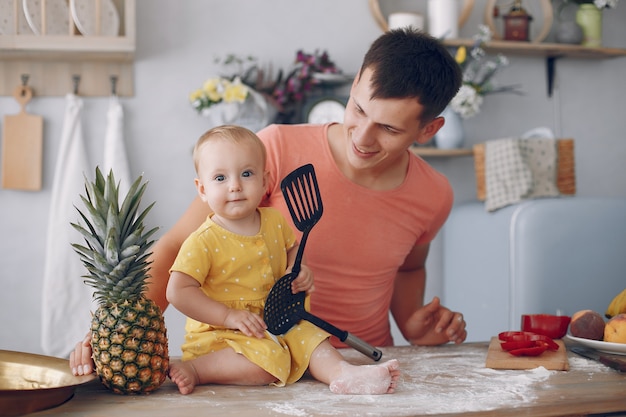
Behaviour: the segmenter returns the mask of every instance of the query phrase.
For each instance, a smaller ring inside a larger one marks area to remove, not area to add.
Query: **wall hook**
[[[19,88],[18,86],[19,94],[22,97],[26,97],[30,94],[32,97],[32,90],[27,86],[29,78],[29,74],[21,74],[21,80],[22,84]]]
[[[116,75],[112,75],[110,76],[111,90],[111,95],[116,96],[117,94],[117,86],[118,76]]]
[[[80,75],[74,75],[72,76],[73,86],[73,94],[78,95],[78,91],[80,80]]]

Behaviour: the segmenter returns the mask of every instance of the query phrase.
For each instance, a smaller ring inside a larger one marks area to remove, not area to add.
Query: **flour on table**
[[[550,371],[542,367],[530,370],[496,370],[484,367],[485,354],[447,355],[444,349],[439,353],[416,353],[414,358],[419,364],[409,364],[401,362],[402,376],[395,393],[387,395],[341,395],[331,394],[325,385],[313,380],[302,380],[295,384],[282,388],[290,393],[291,401],[271,401],[259,404],[259,408],[279,416],[322,416],[345,415],[355,410],[355,405],[361,406],[359,415],[368,416],[409,416],[418,413],[428,414],[485,411],[496,408],[504,402],[519,406],[530,403],[534,400],[533,385],[544,381],[556,371]],[[455,389],[449,390],[452,385]]]
[[[198,386],[191,395],[181,396],[175,385],[169,382],[147,399],[143,397],[136,398],[139,405],[143,400],[163,404],[162,413],[156,413],[155,417],[169,417],[171,403],[185,404],[186,409],[201,412],[208,407],[218,416],[238,416],[238,408],[232,408],[235,403],[243,408],[257,410],[255,417],[296,417],[351,416],[358,410],[358,416],[387,417],[412,416],[418,414],[453,414],[467,412],[484,412],[500,408],[504,404],[512,408],[528,406],[537,400],[537,392],[541,393],[543,388],[549,388],[552,377],[566,377],[562,371],[551,371],[543,367],[527,370],[499,370],[485,367],[486,351],[454,349],[407,347],[394,350],[395,357],[399,360],[402,373],[396,390],[393,394],[375,395],[340,395],[331,393],[327,385],[313,379],[307,375],[297,383],[283,387],[262,386],[241,388],[236,386]],[[572,354],[568,358],[571,370],[593,373],[616,372],[601,364]],[[346,348],[342,353],[351,363],[372,364],[371,360],[358,352]]]

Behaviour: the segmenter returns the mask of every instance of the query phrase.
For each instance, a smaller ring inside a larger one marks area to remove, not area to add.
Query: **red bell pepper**
[[[530,332],[520,331],[507,331],[499,334],[498,337],[501,342],[502,349],[507,351],[513,355],[518,356],[537,356],[548,350],[555,351],[559,349],[559,345],[550,338],[546,336]]]
[[[513,355],[516,356],[537,356],[541,354],[547,350],[547,346],[545,345],[536,345],[538,346],[509,350],[508,352]]]
[[[509,351],[517,349],[536,347],[536,341],[528,340],[522,340],[518,341],[512,340],[514,341],[503,341],[501,342],[501,346],[503,350]]]
[[[531,341],[542,342],[547,345],[547,349],[555,351],[559,349],[559,345],[552,339],[546,336],[530,332],[518,331],[506,331],[508,332],[503,332],[498,335],[499,340],[507,342],[514,341]]]

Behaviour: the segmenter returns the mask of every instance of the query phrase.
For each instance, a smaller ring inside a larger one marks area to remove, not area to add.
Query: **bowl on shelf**
[[[568,316],[544,314],[524,314],[521,318],[521,330],[544,335],[553,339],[559,339],[565,336],[572,317]]]

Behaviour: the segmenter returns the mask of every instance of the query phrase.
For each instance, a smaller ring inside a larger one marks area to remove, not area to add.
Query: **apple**
[[[605,326],[605,322],[601,314],[595,311],[587,309],[576,312],[571,318],[570,327],[570,332],[572,336],[588,339],[602,341],[604,337]]]
[[[604,331],[604,342],[622,343],[626,343],[626,314],[618,314],[610,319],[606,324]]]

